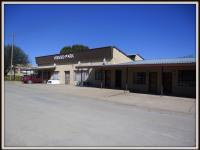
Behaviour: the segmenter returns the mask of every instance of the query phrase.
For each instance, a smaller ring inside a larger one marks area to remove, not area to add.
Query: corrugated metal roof
[[[178,64],[195,64],[196,61],[195,58],[173,58],[169,59],[159,59],[143,60],[133,61],[125,63],[113,64],[108,64],[96,65],[80,66],[76,66],[77,68],[90,67],[121,67],[132,66],[149,65],[169,65],[173,64],[171,65]]]
[[[194,63],[196,62],[195,58],[172,58],[170,59],[156,59],[146,60],[142,60],[134,61],[125,63],[117,64],[120,65],[131,65],[146,64],[179,64],[190,63]]]

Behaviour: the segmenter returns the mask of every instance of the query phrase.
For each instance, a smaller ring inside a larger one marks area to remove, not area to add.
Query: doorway
[[[105,88],[110,88],[111,86],[111,71],[109,70],[105,70]]]
[[[152,93],[157,93],[157,72],[149,72],[149,92]]]
[[[65,84],[70,84],[70,71],[65,71]]]
[[[163,72],[163,94],[171,94],[172,92],[172,72]]]
[[[120,70],[116,70],[115,73],[115,88],[120,89],[121,89],[122,75],[122,71]]]

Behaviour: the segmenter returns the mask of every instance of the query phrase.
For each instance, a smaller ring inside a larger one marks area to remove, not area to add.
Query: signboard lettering
[[[60,60],[69,58],[71,58],[69,59],[74,58],[74,54],[68,54],[64,55],[54,56],[54,60]]]

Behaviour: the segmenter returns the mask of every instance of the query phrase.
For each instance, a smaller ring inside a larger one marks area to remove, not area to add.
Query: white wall
[[[123,63],[129,62],[133,61],[133,60],[125,55],[121,52],[115,48],[113,48],[113,59],[111,61],[112,64]]]

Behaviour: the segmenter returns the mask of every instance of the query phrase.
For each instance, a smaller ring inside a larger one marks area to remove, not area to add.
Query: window
[[[74,80],[77,81],[81,81],[81,70],[77,70],[73,72],[75,72]],[[82,81],[86,81],[89,75],[89,71],[87,70],[82,70]]]
[[[196,79],[195,81],[196,78],[196,75],[195,70],[179,70],[178,73],[178,86],[195,86],[196,82],[195,83]]]
[[[89,75],[89,71],[87,70],[83,70],[82,73],[82,80],[85,81],[87,80]]]
[[[98,70],[95,70],[95,80],[101,80],[102,78],[102,71]]]
[[[146,73],[144,72],[136,72],[138,73],[133,73],[133,80],[134,78],[133,82],[134,80],[134,84],[146,84]]]
[[[54,72],[51,79],[54,80],[59,80],[59,71],[54,71]]]
[[[74,80],[77,81],[81,81],[81,74],[79,70],[74,71],[75,74],[74,75]]]

